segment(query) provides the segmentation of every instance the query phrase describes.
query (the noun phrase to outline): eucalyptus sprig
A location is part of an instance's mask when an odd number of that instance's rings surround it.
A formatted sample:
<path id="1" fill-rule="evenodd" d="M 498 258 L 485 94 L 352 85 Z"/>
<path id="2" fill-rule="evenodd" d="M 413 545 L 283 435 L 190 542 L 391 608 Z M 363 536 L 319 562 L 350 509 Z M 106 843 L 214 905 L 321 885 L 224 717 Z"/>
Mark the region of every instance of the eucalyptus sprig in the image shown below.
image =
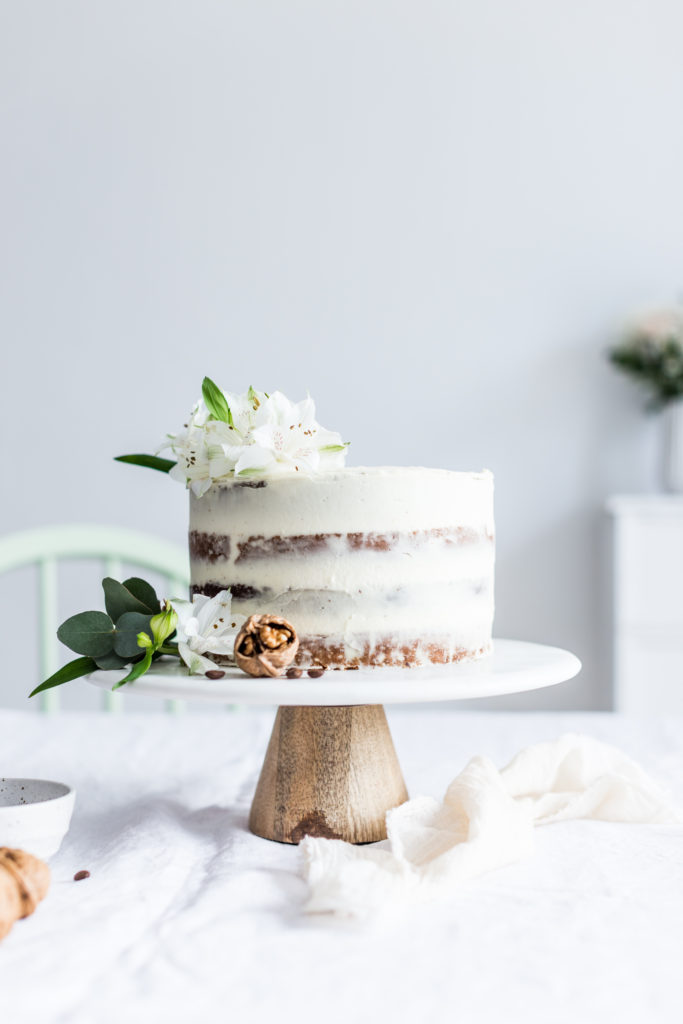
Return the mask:
<path id="1" fill-rule="evenodd" d="M 107 576 L 102 582 L 106 612 L 87 611 L 71 616 L 58 628 L 57 635 L 62 643 L 80 656 L 62 667 L 32 691 L 30 697 L 98 670 L 112 670 L 131 665 L 129 673 L 112 688 L 116 689 L 142 676 L 153 662 L 163 654 L 179 656 L 177 643 L 173 642 L 177 621 L 177 614 L 168 600 L 162 605 L 152 586 L 141 578 L 133 577 L 122 582 Z"/>

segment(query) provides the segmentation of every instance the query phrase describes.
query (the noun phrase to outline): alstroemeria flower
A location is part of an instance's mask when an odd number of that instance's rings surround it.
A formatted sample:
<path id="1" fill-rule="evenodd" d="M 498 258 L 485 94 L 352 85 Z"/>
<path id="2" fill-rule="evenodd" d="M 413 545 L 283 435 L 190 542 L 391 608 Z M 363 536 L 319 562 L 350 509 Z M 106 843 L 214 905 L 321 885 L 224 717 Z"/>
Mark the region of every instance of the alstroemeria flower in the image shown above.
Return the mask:
<path id="1" fill-rule="evenodd" d="M 311 398 L 293 404 L 279 391 L 269 396 L 252 388 L 244 395 L 220 391 L 215 385 L 211 384 L 221 408 L 217 418 L 211 414 L 203 398 L 196 404 L 189 421 L 181 432 L 169 436 L 157 453 L 170 449 L 176 457 L 177 463 L 170 471 L 170 477 L 181 481 L 198 496 L 204 494 L 214 481 L 238 475 L 274 475 L 301 471 L 310 473 L 322 469 L 343 467 L 347 446 L 338 434 L 322 428 L 315 420 L 315 406 Z"/>
<path id="2" fill-rule="evenodd" d="M 199 497 L 207 491 L 213 481 L 233 475 L 235 466 L 250 440 L 254 419 L 262 401 L 266 400 L 266 394 L 250 388 L 246 395 L 224 394 L 231 416 L 231 423 L 213 419 L 204 400 L 200 399 L 195 405 L 188 423 L 177 434 L 170 434 L 156 453 L 170 450 L 178 461 L 169 474 L 172 478 L 181 481 Z"/>
<path id="3" fill-rule="evenodd" d="M 233 657 L 235 639 L 246 617 L 242 615 L 231 614 L 231 595 L 229 590 L 224 590 L 212 598 L 202 595 L 194 595 L 192 601 L 175 600 L 171 602 L 178 616 L 176 627 L 178 644 L 178 652 L 193 674 L 202 674 L 216 669 L 217 663 L 203 655 L 210 653 Z"/>
<path id="4" fill-rule="evenodd" d="M 209 468 L 209 458 L 205 425 L 208 414 L 205 409 L 200 411 L 199 404 L 195 407 L 190 421 L 183 430 L 174 435 L 169 435 L 166 441 L 158 449 L 157 453 L 170 449 L 177 458 L 176 465 L 170 470 L 169 475 L 192 489 L 197 496 L 201 496 L 211 486 L 211 476 Z"/>
<path id="5" fill-rule="evenodd" d="M 259 407 L 251 437 L 253 443 L 244 452 L 235 466 L 235 474 L 261 472 L 268 474 L 296 471 L 314 472 L 321 468 L 333 468 L 343 464 L 346 448 L 339 434 L 322 428 L 315 419 L 315 406 L 313 400 L 309 397 L 298 403 L 290 402 L 282 392 L 275 392 Z"/>

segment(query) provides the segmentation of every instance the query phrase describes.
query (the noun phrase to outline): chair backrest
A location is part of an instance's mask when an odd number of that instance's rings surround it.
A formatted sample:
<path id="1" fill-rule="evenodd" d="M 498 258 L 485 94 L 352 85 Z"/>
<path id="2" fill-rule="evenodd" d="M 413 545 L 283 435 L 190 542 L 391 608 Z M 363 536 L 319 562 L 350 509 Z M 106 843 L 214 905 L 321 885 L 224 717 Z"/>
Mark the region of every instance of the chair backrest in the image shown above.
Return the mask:
<path id="1" fill-rule="evenodd" d="M 0 574 L 23 566 L 36 565 L 39 571 L 38 600 L 39 644 L 41 678 L 45 679 L 59 668 L 59 643 L 56 636 L 58 625 L 58 563 L 63 560 L 84 559 L 101 561 L 104 574 L 121 580 L 123 563 L 160 574 L 169 585 L 168 596 L 178 596 L 187 593 L 189 582 L 189 561 L 187 549 L 154 536 L 118 527 L 82 524 L 69 524 L 46 527 L 20 532 L 0 538 Z M 40 695 L 42 710 L 51 711 L 59 709 L 59 689 L 51 689 Z M 123 704 L 121 694 L 104 692 L 104 710 L 119 710 Z M 180 711 L 183 706 L 182 702 L 168 701 L 165 706 L 171 711 Z"/>

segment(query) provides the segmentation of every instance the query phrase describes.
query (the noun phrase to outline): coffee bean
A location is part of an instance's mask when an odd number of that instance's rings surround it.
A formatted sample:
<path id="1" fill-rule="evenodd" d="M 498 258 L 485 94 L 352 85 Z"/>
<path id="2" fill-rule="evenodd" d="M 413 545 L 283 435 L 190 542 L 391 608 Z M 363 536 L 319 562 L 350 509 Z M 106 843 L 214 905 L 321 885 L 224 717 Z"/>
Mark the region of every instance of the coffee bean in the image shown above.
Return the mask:
<path id="1" fill-rule="evenodd" d="M 212 680 L 222 679 L 226 674 L 226 672 L 221 670 L 210 670 L 205 673 L 206 677 Z"/>
<path id="2" fill-rule="evenodd" d="M 74 876 L 74 881 L 78 881 L 86 879 L 90 877 L 90 872 L 87 870 L 79 870 Z"/>
<path id="3" fill-rule="evenodd" d="M 290 667 L 286 673 L 286 677 L 292 679 L 299 679 L 302 675 L 302 669 L 294 667 Z"/>
<path id="4" fill-rule="evenodd" d="M 325 673 L 325 668 L 322 667 L 318 668 L 313 668 L 308 670 L 309 677 L 314 678 L 319 678 Z"/>

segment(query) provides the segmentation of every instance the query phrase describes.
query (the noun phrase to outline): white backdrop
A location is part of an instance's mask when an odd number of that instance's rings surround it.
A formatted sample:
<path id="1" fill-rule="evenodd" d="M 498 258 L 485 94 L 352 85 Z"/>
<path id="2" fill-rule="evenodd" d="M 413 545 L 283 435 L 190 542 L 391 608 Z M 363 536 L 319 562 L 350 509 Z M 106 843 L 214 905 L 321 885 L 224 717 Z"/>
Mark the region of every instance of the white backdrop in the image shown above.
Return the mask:
<path id="1" fill-rule="evenodd" d="M 53 522 L 109 522 L 151 531 L 184 543 L 187 503 L 182 488 L 158 474 L 113 463 L 115 453 L 151 450 L 165 432 L 181 424 L 206 372 L 227 388 L 280 388 L 295 399 L 311 390 L 322 422 L 352 441 L 350 462 L 493 469 L 497 485 L 497 634 L 565 645 L 585 660 L 583 675 L 561 688 L 516 699 L 513 706 L 608 707 L 603 502 L 608 492 L 655 488 L 658 423 L 643 416 L 635 392 L 604 365 L 604 351 L 626 313 L 678 295 L 682 285 L 683 8 L 677 0 L 227 0 L 59 0 L 0 0 L 0 334 L 4 345 L 1 532 Z M 0 703 L 22 705 L 36 672 L 27 622 L 31 583 L 15 574 L 2 584 L 3 668 Z"/>

